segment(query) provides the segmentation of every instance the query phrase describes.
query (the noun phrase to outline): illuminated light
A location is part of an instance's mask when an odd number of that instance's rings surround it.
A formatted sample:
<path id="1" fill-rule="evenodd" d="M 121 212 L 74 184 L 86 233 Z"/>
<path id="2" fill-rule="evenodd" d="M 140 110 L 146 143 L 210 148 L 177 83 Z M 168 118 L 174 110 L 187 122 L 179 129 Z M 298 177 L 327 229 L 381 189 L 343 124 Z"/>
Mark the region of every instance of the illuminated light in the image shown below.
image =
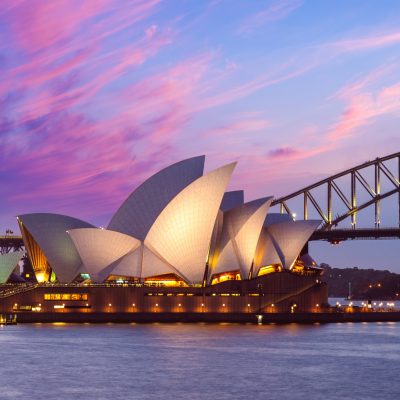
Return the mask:
<path id="1" fill-rule="evenodd" d="M 204 303 L 202 303 L 201 306 L 204 307 Z"/>
<path id="2" fill-rule="evenodd" d="M 259 271 L 258 276 L 261 276 L 269 274 L 276 272 L 280 272 L 280 268 L 275 266 L 276 265 L 267 265 L 269 266 L 265 266 L 261 267 Z"/>
<path id="3" fill-rule="evenodd" d="M 46 281 L 47 279 L 48 278 L 46 273 L 44 272 L 39 272 L 36 274 L 36 278 L 38 282 L 38 283 L 42 283 Z"/>
<path id="4" fill-rule="evenodd" d="M 223 307 L 225 307 L 225 304 L 222 304 Z"/>
<path id="5" fill-rule="evenodd" d="M 88 305 L 90 304 L 86 303 L 86 307 L 90 306 Z"/>
<path id="6" fill-rule="evenodd" d="M 316 307 L 319 308 L 319 304 L 317 302 Z"/>
<path id="7" fill-rule="evenodd" d="M 250 304 L 247 304 L 248 307 L 250 307 Z"/>
<path id="8" fill-rule="evenodd" d="M 271 304 L 271 307 L 275 307 L 275 305 L 273 304 Z"/>
<path id="9" fill-rule="evenodd" d="M 158 307 L 158 303 L 157 302 L 155 306 Z"/>
<path id="10" fill-rule="evenodd" d="M 181 307 L 181 304 L 179 302 L 178 307 Z"/>
<path id="11" fill-rule="evenodd" d="M 134 304 L 133 302 L 132 307 L 135 307 L 135 303 Z"/>
<path id="12" fill-rule="evenodd" d="M 64 303 L 63 305 L 55 305 L 53 306 L 55 310 L 56 309 L 64 309 L 65 307 Z"/>
<path id="13" fill-rule="evenodd" d="M 107 305 L 110 307 L 113 305 L 110 303 Z"/>

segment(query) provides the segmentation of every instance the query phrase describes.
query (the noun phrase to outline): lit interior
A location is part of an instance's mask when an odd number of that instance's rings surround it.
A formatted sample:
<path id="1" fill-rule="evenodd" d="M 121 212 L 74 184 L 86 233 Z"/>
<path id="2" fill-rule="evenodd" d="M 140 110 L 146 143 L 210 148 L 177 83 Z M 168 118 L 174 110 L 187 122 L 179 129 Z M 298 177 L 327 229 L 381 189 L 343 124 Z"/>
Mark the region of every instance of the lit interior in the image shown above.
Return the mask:
<path id="1" fill-rule="evenodd" d="M 176 275 L 171 273 L 172 274 L 164 274 L 162 275 L 145 278 L 144 283 L 150 285 L 155 285 L 172 287 L 175 286 L 179 287 L 188 286 L 186 282 L 182 279 Z"/>
<path id="2" fill-rule="evenodd" d="M 259 276 L 266 275 L 277 272 L 281 272 L 282 271 L 282 267 L 279 265 L 268 265 L 260 268 L 258 275 Z"/>
<path id="3" fill-rule="evenodd" d="M 217 274 L 213 275 L 211 282 L 212 285 L 220 283 L 225 281 L 232 280 L 241 280 L 240 271 L 238 270 L 234 270 L 236 271 L 230 271 L 219 274 Z"/>

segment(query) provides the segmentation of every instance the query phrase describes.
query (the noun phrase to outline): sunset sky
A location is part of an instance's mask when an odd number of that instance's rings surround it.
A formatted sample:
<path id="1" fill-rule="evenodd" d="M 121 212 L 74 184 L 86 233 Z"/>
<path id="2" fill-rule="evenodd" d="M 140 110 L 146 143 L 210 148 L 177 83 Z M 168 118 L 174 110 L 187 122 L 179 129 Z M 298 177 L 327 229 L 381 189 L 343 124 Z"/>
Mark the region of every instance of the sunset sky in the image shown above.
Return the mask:
<path id="1" fill-rule="evenodd" d="M 124 1 L 114 0 L 25 0 L 2 0 L 0 8 L 0 228 L 3 233 L 8 226 L 17 231 L 15 215 L 33 212 L 53 212 L 76 216 L 99 226 L 107 224 L 114 211 L 135 187 L 154 172 L 172 163 L 191 156 L 205 154 L 207 170 L 232 161 L 239 161 L 230 189 L 244 189 L 246 200 L 268 195 L 281 196 L 357 164 L 400 150 L 400 1 L 355 0 L 327 1 L 163 0 Z M 327 244 L 311 244 L 312 254 L 318 261 L 340 266 L 372 266 L 400 271 L 398 256 L 400 241 L 347 243 L 333 248 Z M 395 209 L 392 226 L 399 221 Z"/>

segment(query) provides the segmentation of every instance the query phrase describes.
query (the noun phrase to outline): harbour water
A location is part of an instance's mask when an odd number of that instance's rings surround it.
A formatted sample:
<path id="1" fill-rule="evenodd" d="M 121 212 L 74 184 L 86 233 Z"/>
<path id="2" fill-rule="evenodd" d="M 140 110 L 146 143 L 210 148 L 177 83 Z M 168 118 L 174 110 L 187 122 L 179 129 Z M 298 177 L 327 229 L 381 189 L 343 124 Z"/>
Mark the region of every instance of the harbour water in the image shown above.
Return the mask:
<path id="1" fill-rule="evenodd" d="M 129 325 L 107 324 L 102 325 L 84 324 L 23 324 L 0 327 L 0 350 L 1 358 L 0 399 L 114 399 L 291 399 L 397 399 L 400 394 L 400 323 L 344 323 L 340 324 L 311 325 L 167 324 Z"/>

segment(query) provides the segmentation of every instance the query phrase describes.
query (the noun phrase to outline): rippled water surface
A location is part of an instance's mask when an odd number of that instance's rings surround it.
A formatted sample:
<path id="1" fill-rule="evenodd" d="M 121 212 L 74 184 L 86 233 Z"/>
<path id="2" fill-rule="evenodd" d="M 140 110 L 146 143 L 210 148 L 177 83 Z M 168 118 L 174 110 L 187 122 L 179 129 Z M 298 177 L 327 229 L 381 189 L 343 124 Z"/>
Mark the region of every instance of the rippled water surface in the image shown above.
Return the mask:
<path id="1" fill-rule="evenodd" d="M 320 325 L 244 325 L 170 324 L 132 325 L 81 325 L 41 324 L 6 326 L 0 327 L 0 352 L 1 356 L 0 399 L 7 399 L 190 399 L 398 399 L 400 395 L 400 323 L 347 323 Z"/>

